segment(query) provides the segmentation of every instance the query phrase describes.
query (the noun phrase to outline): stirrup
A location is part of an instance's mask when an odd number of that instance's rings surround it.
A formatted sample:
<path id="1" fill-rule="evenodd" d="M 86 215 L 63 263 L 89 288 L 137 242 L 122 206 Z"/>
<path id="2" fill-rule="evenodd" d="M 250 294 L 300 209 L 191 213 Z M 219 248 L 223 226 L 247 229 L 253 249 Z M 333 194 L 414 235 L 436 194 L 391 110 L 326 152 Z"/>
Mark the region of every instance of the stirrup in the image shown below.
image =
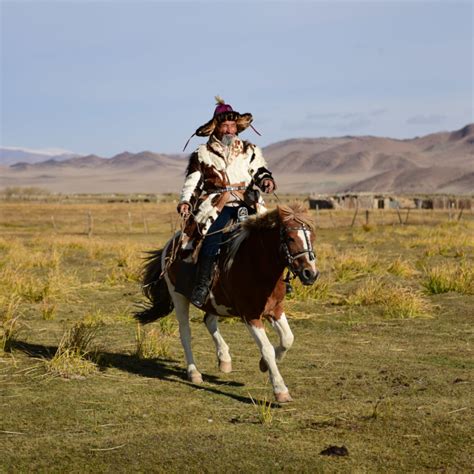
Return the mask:
<path id="1" fill-rule="evenodd" d="M 193 290 L 190 301 L 191 301 L 191 303 L 200 308 L 201 307 L 206 303 L 210 292 L 208 287 L 200 286 L 196 286 Z"/>

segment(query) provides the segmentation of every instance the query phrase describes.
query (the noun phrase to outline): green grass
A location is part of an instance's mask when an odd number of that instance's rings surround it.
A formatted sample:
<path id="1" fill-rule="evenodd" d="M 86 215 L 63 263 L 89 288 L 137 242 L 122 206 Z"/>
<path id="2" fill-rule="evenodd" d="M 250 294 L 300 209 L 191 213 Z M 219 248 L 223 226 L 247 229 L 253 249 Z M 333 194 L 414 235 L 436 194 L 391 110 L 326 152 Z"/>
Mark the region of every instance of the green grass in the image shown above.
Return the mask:
<path id="1" fill-rule="evenodd" d="M 286 308 L 296 343 L 279 367 L 295 402 L 281 407 L 274 403 L 267 374 L 259 373 L 257 347 L 239 320 L 220 325 L 233 357 L 234 373 L 221 375 L 216 366 L 214 347 L 198 310 L 192 310 L 193 347 L 196 361 L 204 376 L 204 384 L 198 387 L 187 381 L 176 321 L 171 317 L 141 329 L 140 337 L 131 314 L 141 297 L 136 276 L 144 250 L 159 247 L 169 235 L 174 202 L 146 207 L 157 220 L 149 219 L 148 235 L 137 224 L 127 233 L 127 212 L 141 213 L 139 205 L 92 204 L 97 229 L 91 239 L 83 234 L 86 206 L 53 203 L 27 205 L 11 203 L 0 205 L 0 231 L 8 232 L 8 238 L 0 238 L 1 312 L 5 351 L 0 351 L 0 433 L 2 445 L 0 472 L 282 472 L 468 472 L 472 469 L 470 410 L 472 403 L 472 270 L 471 221 L 438 225 L 427 217 L 428 225 L 384 226 L 373 224 L 369 232 L 350 227 L 319 229 L 316 245 L 322 274 L 317 285 L 307 288 L 295 282 L 295 293 L 287 299 Z M 444 270 L 458 290 L 430 291 L 428 279 Z M 337 457 L 319 455 L 328 446 L 346 446 L 349 456 Z M 50 228 L 50 215 L 56 215 L 57 232 Z M 137 338 L 144 344 L 140 353 Z"/>

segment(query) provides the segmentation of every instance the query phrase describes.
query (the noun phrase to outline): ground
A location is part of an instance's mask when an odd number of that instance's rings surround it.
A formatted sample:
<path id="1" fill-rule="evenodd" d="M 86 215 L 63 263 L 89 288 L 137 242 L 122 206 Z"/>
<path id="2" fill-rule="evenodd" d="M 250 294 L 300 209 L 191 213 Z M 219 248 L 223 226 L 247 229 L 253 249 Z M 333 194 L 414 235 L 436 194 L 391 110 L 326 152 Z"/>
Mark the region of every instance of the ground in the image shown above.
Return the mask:
<path id="1" fill-rule="evenodd" d="M 296 284 L 294 294 L 287 297 L 287 314 L 296 339 L 293 347 L 279 367 L 295 402 L 276 406 L 267 375 L 258 371 L 258 349 L 239 319 L 222 320 L 221 330 L 232 351 L 234 372 L 222 375 L 217 368 L 213 345 L 197 309 L 192 312 L 193 345 L 198 365 L 204 376 L 203 386 L 188 383 L 174 316 L 140 329 L 130 315 L 140 300 L 139 273 L 143 251 L 160 247 L 177 225 L 174 202 L 142 204 L 120 203 L 87 204 L 0 202 L 0 251 L 2 342 L 0 349 L 1 436 L 2 440 L 1 472 L 185 472 L 386 472 L 470 472 L 472 468 L 472 364 L 473 265 L 472 214 L 427 213 L 411 213 L 406 224 L 395 214 L 372 213 L 367 224 L 363 215 L 351 228 L 352 213 L 329 211 L 313 214 L 318 221 L 316 248 L 322 275 L 319 283 L 308 289 Z M 89 344 L 84 352 L 70 344 L 72 327 L 84 329 Z M 346 447 L 344 457 L 320 454 L 330 446 Z"/>

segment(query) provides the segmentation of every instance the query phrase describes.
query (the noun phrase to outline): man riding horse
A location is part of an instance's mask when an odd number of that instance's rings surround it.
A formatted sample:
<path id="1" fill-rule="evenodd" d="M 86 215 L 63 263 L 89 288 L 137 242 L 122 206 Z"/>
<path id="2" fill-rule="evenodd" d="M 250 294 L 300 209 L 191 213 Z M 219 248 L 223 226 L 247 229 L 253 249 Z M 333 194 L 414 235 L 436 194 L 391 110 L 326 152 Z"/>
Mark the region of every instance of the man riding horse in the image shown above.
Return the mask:
<path id="1" fill-rule="evenodd" d="M 186 221 L 181 242 L 181 247 L 184 255 L 188 254 L 188 260 L 195 261 L 198 254 L 197 274 L 194 288 L 191 295 L 191 302 L 201 308 L 206 302 L 215 265 L 223 238 L 223 229 L 232 221 L 243 220 L 250 214 L 265 212 L 264 202 L 255 186 L 268 194 L 275 190 L 275 182 L 259 147 L 237 136 L 251 125 L 253 118 L 250 113 L 241 114 L 235 111 L 219 97 L 216 97 L 217 103 L 212 119 L 197 129 L 194 135 L 205 137 L 209 136 L 208 142 L 199 146 L 196 151 L 191 154 L 177 210 Z"/>

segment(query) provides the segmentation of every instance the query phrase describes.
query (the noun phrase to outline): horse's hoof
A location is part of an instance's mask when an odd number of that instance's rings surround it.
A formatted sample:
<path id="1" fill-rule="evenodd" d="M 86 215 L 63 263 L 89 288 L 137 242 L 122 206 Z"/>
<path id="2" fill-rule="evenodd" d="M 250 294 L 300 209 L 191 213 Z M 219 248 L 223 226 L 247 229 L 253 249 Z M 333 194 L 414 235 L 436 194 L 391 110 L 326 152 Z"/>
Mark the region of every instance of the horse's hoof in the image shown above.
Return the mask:
<path id="1" fill-rule="evenodd" d="M 279 403 L 285 403 L 292 402 L 293 400 L 288 391 L 287 392 L 283 392 L 277 393 L 275 395 L 276 401 Z"/>
<path id="2" fill-rule="evenodd" d="M 219 361 L 219 370 L 224 373 L 231 373 L 232 371 L 232 365 L 231 361 L 221 361 L 223 360 Z"/>
<path id="3" fill-rule="evenodd" d="M 267 372 L 268 370 L 268 366 L 264 359 L 262 357 L 259 362 L 259 368 L 261 372 Z"/>
<path id="4" fill-rule="evenodd" d="M 194 384 L 202 384 L 203 382 L 202 375 L 198 372 L 193 372 L 188 374 L 188 380 Z"/>

